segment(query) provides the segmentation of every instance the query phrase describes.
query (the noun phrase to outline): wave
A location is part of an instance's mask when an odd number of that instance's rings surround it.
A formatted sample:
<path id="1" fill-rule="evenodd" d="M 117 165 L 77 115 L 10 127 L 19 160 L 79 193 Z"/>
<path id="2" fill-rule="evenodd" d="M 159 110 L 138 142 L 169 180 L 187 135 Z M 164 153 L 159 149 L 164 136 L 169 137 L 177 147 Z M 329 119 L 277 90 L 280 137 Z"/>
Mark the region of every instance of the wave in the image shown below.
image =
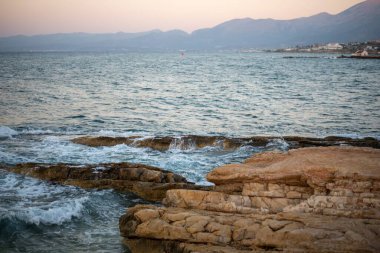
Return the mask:
<path id="1" fill-rule="evenodd" d="M 137 136 L 135 135 L 147 137 L 153 137 L 150 135 L 147 134 L 149 133 L 142 131 L 134 131 L 118 132 L 118 131 L 102 129 L 102 130 L 92 133 L 95 135 L 103 136 L 116 137 L 124 137 Z"/>
<path id="2" fill-rule="evenodd" d="M 38 128 L 27 128 L 19 131 L 20 134 L 25 135 L 67 135 L 78 135 L 83 134 L 83 132 L 78 130 L 74 130 L 66 129 L 68 130 L 62 129 L 56 129 Z"/>
<path id="3" fill-rule="evenodd" d="M 277 138 L 279 139 L 274 139 L 269 142 L 266 146 L 268 148 L 273 148 L 278 149 L 282 151 L 284 151 L 288 150 L 290 146 L 288 142 L 287 143 L 284 139 L 280 138 Z"/>
<path id="4" fill-rule="evenodd" d="M 51 130 L 47 129 L 46 130 L 40 129 L 25 129 L 20 132 L 21 134 L 32 135 L 39 135 L 50 134 L 61 133 L 59 132 L 55 132 Z"/>
<path id="5" fill-rule="evenodd" d="M 0 126 L 0 137 L 1 137 L 5 138 L 3 137 L 9 138 L 11 137 L 20 134 L 17 131 L 9 127 L 5 126 Z"/>
<path id="6" fill-rule="evenodd" d="M 53 134 L 60 135 L 76 135 L 83 134 L 83 132 L 77 131 L 76 131 L 55 130 L 43 128 L 39 128 L 21 127 L 16 130 L 6 126 L 0 126 L 0 137 L 11 137 L 17 135 L 55 135 Z"/>
<path id="7" fill-rule="evenodd" d="M 230 140 L 228 139 L 245 140 L 250 139 L 250 137 L 232 137 L 220 135 L 215 136 L 206 134 L 207 135 L 157 135 L 144 131 L 133 130 L 121 131 L 113 129 L 104 129 L 93 131 L 74 129 L 70 127 L 58 128 L 48 129 L 50 128 L 26 127 L 18 127 L 15 129 L 0 124 L 0 137 L 6 138 L 18 135 L 35 135 L 78 136 L 84 135 L 98 137 L 121 137 L 130 138 L 138 142 L 143 140 L 154 139 L 171 138 L 171 143 L 168 143 L 171 149 L 194 149 L 194 140 L 189 140 L 189 138 L 193 138 L 211 139 L 216 138 L 221 140 L 225 139 Z M 380 135 L 376 134 L 345 133 L 328 133 L 326 132 L 322 134 L 320 133 L 311 138 L 324 138 L 334 136 L 355 139 L 374 138 L 380 141 Z M 252 136 L 255 137 L 261 137 L 274 139 L 278 137 L 274 136 L 266 136 Z M 210 146 L 217 146 L 222 144 L 221 142 L 217 142 Z M 309 137 L 295 136 L 296 137 L 308 138 Z"/>
<path id="8" fill-rule="evenodd" d="M 373 138 L 374 138 L 380 141 L 380 135 L 364 135 L 356 133 L 348 133 L 346 134 L 335 134 L 335 136 L 347 138 L 356 139 Z"/>
<path id="9" fill-rule="evenodd" d="M 51 203 L 46 206 L 32 207 L 26 207 L 19 210 L 12 210 L 2 211 L 0 208 L 0 221 L 5 220 L 16 220 L 25 222 L 25 223 L 38 225 L 42 224 L 47 225 L 61 225 L 65 222 L 72 220 L 74 218 L 79 218 L 82 214 L 84 207 L 84 203 L 88 200 L 88 196 L 66 201 L 56 201 Z"/>
<path id="10" fill-rule="evenodd" d="M 50 225 L 54 224 L 59 225 L 76 217 L 80 217 L 84 208 L 84 204 L 89 200 L 88 194 L 84 191 L 71 186 L 64 186 L 51 184 L 43 181 L 10 173 L 0 170 L 0 221 L 21 221 L 29 224 L 33 224 L 37 225 L 41 224 Z"/>

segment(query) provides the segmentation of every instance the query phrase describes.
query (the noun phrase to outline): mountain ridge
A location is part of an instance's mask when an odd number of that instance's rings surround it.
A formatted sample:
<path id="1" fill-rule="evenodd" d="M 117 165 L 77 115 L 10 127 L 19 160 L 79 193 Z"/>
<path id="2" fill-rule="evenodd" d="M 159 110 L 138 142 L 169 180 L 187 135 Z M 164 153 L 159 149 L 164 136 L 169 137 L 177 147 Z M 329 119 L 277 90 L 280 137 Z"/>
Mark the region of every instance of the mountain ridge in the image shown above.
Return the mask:
<path id="1" fill-rule="evenodd" d="M 180 49 L 195 50 L 257 48 L 276 48 L 317 43 L 363 41 L 380 39 L 380 0 L 367 0 L 351 7 L 335 15 L 324 12 L 315 15 L 287 20 L 241 18 L 229 20 L 210 28 L 201 28 L 190 33 L 177 29 L 163 31 L 156 29 L 144 32 L 132 33 L 125 32 L 111 33 L 63 33 L 31 36 L 19 35 L 0 38 L 0 52 L 13 51 L 111 51 L 115 50 L 119 51 L 152 50 L 176 50 Z"/>

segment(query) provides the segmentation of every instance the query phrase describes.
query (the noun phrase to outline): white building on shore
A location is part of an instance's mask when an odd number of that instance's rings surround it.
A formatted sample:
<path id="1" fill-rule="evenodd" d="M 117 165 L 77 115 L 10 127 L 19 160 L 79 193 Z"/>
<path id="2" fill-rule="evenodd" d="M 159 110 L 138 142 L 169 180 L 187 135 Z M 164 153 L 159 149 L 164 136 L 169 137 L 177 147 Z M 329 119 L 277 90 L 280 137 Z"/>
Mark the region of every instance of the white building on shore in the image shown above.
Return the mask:
<path id="1" fill-rule="evenodd" d="M 312 48 L 312 50 L 342 50 L 343 48 L 343 46 L 341 44 L 337 43 L 328 43 L 328 44 L 315 47 Z"/>
<path id="2" fill-rule="evenodd" d="M 341 44 L 337 43 L 329 43 L 324 47 L 328 50 L 339 50 L 343 49 L 343 46 Z"/>

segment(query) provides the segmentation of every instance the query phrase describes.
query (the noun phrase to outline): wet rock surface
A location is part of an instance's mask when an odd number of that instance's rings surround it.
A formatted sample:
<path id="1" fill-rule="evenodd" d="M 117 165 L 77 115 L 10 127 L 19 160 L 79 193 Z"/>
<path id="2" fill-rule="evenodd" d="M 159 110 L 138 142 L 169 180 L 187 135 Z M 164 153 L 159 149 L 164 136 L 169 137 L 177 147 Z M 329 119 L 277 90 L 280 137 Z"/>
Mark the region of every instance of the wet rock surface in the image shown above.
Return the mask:
<path id="1" fill-rule="evenodd" d="M 126 214 L 120 218 L 120 230 L 125 239 L 127 245 L 132 245 L 133 252 L 140 252 L 141 239 L 151 241 L 154 249 L 158 252 L 245 252 L 266 251 L 301 252 L 380 252 L 380 154 L 380 150 L 368 148 L 342 147 L 317 147 L 297 149 L 285 153 L 275 152 L 268 152 L 256 155 L 248 159 L 242 164 L 225 165 L 215 169 L 207 175 L 208 180 L 215 183 L 215 191 L 189 190 L 168 190 L 164 201 L 165 207 L 160 207 L 149 205 L 139 205 L 128 209 Z"/>
<path id="2" fill-rule="evenodd" d="M 168 171 L 146 165 L 130 163 L 112 163 L 92 165 L 53 164 L 55 165 L 48 164 L 27 163 L 23 164 L 19 164 L 13 167 L 6 168 L 8 171 L 58 183 L 86 188 L 107 189 L 113 189 L 122 192 L 132 192 L 144 199 L 152 201 L 161 201 L 165 196 L 166 191 L 170 189 L 207 189 L 207 187 L 198 186 L 188 181 L 183 177 Z"/>
<path id="3" fill-rule="evenodd" d="M 187 135 L 188 136 L 174 137 L 170 136 L 160 137 L 147 137 L 133 136 L 127 137 L 87 136 L 79 137 L 72 140 L 75 143 L 93 147 L 106 146 L 111 146 L 123 144 L 138 147 L 143 147 L 161 151 L 165 151 L 171 148 L 183 149 L 202 148 L 208 146 L 215 146 L 220 147 L 226 150 L 230 150 L 238 148 L 242 146 L 267 146 L 270 142 L 279 140 L 284 141 L 289 145 L 289 148 L 296 148 L 320 146 L 335 146 L 346 145 L 364 147 L 380 148 L 380 141 L 374 138 L 369 137 L 360 139 L 354 139 L 343 137 L 332 136 L 324 138 L 315 138 L 291 136 L 286 136 L 281 138 L 277 137 L 260 136 L 241 138 L 231 138 L 220 136 L 209 136 Z"/>

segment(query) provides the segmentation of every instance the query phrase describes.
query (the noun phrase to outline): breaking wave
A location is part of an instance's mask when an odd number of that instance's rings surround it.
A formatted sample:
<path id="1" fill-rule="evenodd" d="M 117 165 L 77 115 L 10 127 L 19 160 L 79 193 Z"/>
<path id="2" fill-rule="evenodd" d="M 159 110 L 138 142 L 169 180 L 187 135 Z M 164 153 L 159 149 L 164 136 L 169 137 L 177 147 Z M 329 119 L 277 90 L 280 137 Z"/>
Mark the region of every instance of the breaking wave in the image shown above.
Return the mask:
<path id="1" fill-rule="evenodd" d="M 21 210 L 3 211 L 0 208 L 0 220 L 19 220 L 29 224 L 33 224 L 38 225 L 42 224 L 47 225 L 60 225 L 67 221 L 69 221 L 74 218 L 77 218 L 81 216 L 84 205 L 83 205 L 88 199 L 88 197 L 84 197 L 80 198 L 66 201 L 56 201 L 46 205 L 35 207 L 26 207 Z"/>
<path id="2" fill-rule="evenodd" d="M 39 224 L 52 225 L 60 225 L 76 217 L 80 217 L 84 208 L 84 204 L 88 201 L 88 194 L 84 191 L 76 188 L 52 184 L 38 180 L 10 173 L 0 170 L 0 200 L 0 221 L 8 220 L 8 222 L 16 221 L 21 221 L 30 224 L 41 225 Z"/>
<path id="3" fill-rule="evenodd" d="M 11 128 L 6 126 L 0 126 L 0 139 L 1 137 L 5 138 L 3 137 L 9 137 L 7 138 L 14 136 L 14 135 L 18 135 L 18 132 Z"/>

